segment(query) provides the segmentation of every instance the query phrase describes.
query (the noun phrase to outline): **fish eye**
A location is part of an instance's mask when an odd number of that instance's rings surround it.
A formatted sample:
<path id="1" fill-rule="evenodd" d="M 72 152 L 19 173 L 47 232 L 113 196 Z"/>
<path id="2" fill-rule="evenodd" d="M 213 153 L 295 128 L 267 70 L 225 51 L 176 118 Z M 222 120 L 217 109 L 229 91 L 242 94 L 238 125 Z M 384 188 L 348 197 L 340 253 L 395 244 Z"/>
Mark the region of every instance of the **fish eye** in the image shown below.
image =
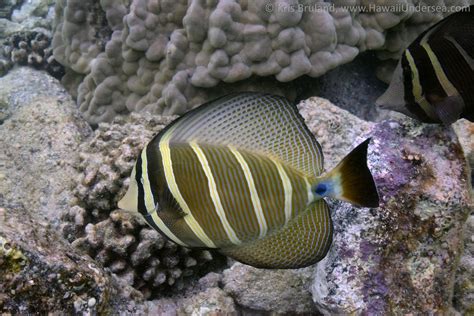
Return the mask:
<path id="1" fill-rule="evenodd" d="M 319 183 L 316 188 L 315 190 L 315 194 L 316 193 L 321 196 L 325 194 L 327 191 L 327 185 L 323 183 Z"/>

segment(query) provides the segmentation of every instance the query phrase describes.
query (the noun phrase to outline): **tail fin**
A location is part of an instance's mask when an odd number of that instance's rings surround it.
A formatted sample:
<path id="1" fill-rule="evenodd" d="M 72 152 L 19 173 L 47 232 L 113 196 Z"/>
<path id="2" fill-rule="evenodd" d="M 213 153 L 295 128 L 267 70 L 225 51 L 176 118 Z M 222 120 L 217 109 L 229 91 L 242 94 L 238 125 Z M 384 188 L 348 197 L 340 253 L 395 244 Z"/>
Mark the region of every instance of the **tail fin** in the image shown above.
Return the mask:
<path id="1" fill-rule="evenodd" d="M 360 144 L 347 155 L 325 178 L 333 184 L 332 197 L 342 200 L 344 200 L 356 205 L 366 207 L 379 207 L 379 198 L 376 186 L 371 173 L 367 166 L 367 151 L 368 145 L 371 139 L 369 138 Z"/>

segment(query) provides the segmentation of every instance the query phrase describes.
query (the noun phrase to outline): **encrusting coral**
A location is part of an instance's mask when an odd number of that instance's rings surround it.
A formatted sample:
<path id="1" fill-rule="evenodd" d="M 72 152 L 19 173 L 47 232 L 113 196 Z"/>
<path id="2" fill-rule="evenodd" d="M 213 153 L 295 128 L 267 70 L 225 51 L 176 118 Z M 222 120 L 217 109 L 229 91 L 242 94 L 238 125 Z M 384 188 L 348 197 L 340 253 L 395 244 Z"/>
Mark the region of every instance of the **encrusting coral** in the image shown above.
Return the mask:
<path id="1" fill-rule="evenodd" d="M 184 287 L 185 278 L 195 277 L 226 262 L 224 258 L 204 250 L 192 250 L 181 247 L 167 240 L 154 230 L 148 227 L 140 216 L 117 209 L 116 204 L 126 190 L 128 178 L 137 156 L 143 147 L 153 135 L 171 121 L 171 117 L 147 117 L 135 114 L 127 120 L 119 116 L 113 124 L 101 123 L 93 138 L 81 146 L 80 160 L 78 164 L 78 175 L 76 187 L 73 189 L 76 200 L 72 202 L 73 206 L 62 215 L 63 222 L 62 229 L 63 235 L 76 247 L 83 250 L 113 272 L 141 291 L 145 297 L 153 297 L 166 294 Z"/>
<path id="2" fill-rule="evenodd" d="M 339 1 L 336 5 L 315 1 L 302 2 L 286 0 L 237 2 L 233 1 L 155 1 L 135 0 L 130 3 L 125 0 L 108 0 L 92 6 L 92 1 L 62 0 L 56 6 L 57 22 L 54 38 L 54 55 L 63 65 L 86 77 L 78 89 L 78 103 L 87 120 L 93 124 L 112 120 L 117 114 L 145 110 L 165 114 L 180 114 L 206 99 L 208 89 L 223 83 L 233 83 L 255 76 L 263 77 L 274 76 L 279 82 L 287 82 L 304 75 L 318 77 L 337 66 L 352 61 L 361 51 L 378 49 L 386 52 L 381 55 L 385 58 L 397 57 L 407 44 L 428 25 L 440 19 L 445 12 L 415 12 L 407 10 L 380 12 L 364 3 L 365 13 L 351 1 Z M 103 53 L 100 49 L 107 37 L 100 36 L 105 28 L 111 34 Z M 95 8 L 101 23 L 93 20 L 93 13 L 88 11 L 89 6 Z M 466 5 L 468 1 L 458 0 L 448 5 Z M 383 1 L 379 6 L 397 4 L 391 1 Z M 409 0 L 408 7 L 414 7 L 415 3 Z"/>

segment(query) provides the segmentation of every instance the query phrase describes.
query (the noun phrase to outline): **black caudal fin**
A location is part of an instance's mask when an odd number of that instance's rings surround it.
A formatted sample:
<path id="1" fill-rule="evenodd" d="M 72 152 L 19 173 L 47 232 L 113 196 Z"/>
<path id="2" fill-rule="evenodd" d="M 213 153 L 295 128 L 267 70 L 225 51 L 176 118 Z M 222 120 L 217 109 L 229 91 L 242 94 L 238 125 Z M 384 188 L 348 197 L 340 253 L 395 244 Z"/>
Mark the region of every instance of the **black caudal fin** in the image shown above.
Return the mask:
<path id="1" fill-rule="evenodd" d="M 352 150 L 325 178 L 334 185 L 331 196 L 338 199 L 347 201 L 358 206 L 369 207 L 379 207 L 379 198 L 376 186 L 371 173 L 367 166 L 367 153 L 368 145 L 371 139 L 369 138 Z"/>

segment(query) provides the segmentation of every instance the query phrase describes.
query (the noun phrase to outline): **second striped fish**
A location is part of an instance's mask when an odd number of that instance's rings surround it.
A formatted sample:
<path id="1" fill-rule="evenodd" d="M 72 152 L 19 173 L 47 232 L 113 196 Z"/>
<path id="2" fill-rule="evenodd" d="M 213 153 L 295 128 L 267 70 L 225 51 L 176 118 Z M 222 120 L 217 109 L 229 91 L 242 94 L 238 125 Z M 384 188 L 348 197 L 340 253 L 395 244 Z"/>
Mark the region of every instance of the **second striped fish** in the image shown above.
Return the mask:
<path id="1" fill-rule="evenodd" d="M 220 98 L 189 112 L 172 123 L 162 131 L 143 149 L 132 172 L 129 189 L 119 204 L 120 208 L 141 213 L 150 225 L 174 242 L 186 247 L 215 248 L 224 254 L 242 262 L 261 268 L 295 268 L 307 266 L 324 258 L 332 242 L 332 223 L 329 209 L 323 197 L 332 197 L 348 201 L 361 206 L 378 207 L 378 194 L 371 174 L 366 164 L 368 139 L 357 147 L 334 169 L 323 176 L 323 155 L 320 146 L 305 125 L 295 106 L 283 97 L 256 93 L 239 93 Z"/>
<path id="2" fill-rule="evenodd" d="M 445 18 L 424 32 L 405 50 L 395 71 L 389 87 L 385 93 L 377 100 L 377 105 L 384 109 L 391 109 L 427 123 L 443 123 L 448 125 L 463 117 L 474 122 L 474 6 L 470 6 Z"/>

